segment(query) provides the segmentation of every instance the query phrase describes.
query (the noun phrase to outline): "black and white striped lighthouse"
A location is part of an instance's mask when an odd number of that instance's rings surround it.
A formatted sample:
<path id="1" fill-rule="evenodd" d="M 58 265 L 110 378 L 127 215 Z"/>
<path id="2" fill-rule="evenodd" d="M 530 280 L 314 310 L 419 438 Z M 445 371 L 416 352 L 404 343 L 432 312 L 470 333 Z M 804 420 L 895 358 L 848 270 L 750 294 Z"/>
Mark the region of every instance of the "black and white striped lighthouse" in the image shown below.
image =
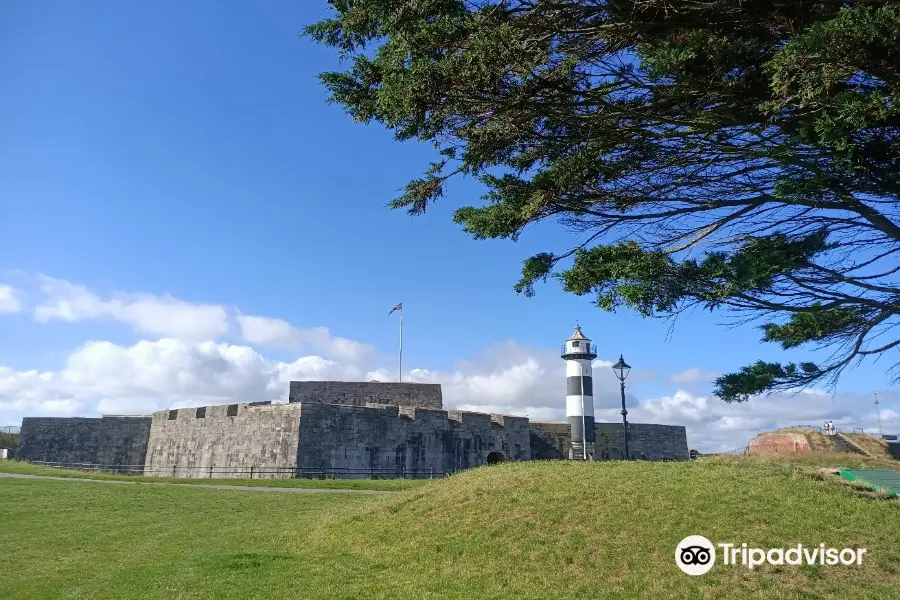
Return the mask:
<path id="1" fill-rule="evenodd" d="M 561 356 L 566 362 L 566 414 L 571 433 L 570 459 L 592 459 L 594 452 L 595 434 L 592 377 L 592 360 L 596 358 L 596 346 L 591 344 L 591 340 L 585 337 L 579 325 L 562 348 Z"/>

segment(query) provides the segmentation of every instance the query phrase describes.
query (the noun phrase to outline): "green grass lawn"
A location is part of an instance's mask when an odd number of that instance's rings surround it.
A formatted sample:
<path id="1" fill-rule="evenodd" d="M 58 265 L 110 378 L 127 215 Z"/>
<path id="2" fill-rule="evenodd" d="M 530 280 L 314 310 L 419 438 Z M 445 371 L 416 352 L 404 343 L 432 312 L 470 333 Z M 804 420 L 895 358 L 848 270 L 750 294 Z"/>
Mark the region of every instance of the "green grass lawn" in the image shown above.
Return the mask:
<path id="1" fill-rule="evenodd" d="M 139 483 L 156 483 L 190 485 L 206 484 L 251 486 L 256 487 L 293 487 L 315 489 L 360 489 L 390 491 L 397 491 L 418 487 L 430 481 L 423 479 L 414 480 L 406 479 L 260 479 L 240 478 L 230 479 L 222 478 L 208 479 L 130 476 L 89 471 L 69 470 L 30 464 L 25 462 L 6 460 L 0 460 L 0 472 L 72 478 L 129 481 Z"/>
<path id="2" fill-rule="evenodd" d="M 262 494 L 171 485 L 117 486 L 86 482 L 0 479 L 0 599 L 17 599 L 383 599 L 659 599 L 897 599 L 900 586 L 900 501 L 867 496 L 841 480 L 776 461 L 733 459 L 677 463 L 617 462 L 512 463 L 476 469 L 389 496 Z M 704 576 L 690 578 L 674 566 L 676 543 L 690 534 L 760 547 L 819 546 L 865 546 L 868 550 L 863 566 L 733 568 L 719 565 Z"/>

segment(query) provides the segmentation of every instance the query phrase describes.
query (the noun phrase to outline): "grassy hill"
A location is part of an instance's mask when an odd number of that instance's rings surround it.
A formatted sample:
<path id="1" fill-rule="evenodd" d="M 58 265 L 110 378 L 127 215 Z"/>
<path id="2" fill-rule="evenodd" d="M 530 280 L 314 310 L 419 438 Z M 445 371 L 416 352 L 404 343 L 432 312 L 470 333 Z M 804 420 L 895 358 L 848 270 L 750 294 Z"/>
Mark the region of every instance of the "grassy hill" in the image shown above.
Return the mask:
<path id="1" fill-rule="evenodd" d="M 880 439 L 873 436 L 862 434 L 847 434 L 845 435 L 864 449 L 870 452 L 873 456 L 890 459 L 892 458 L 886 440 Z"/>
<path id="2" fill-rule="evenodd" d="M 850 485 L 789 462 L 738 458 L 677 463 L 615 462 L 582 463 L 556 462 L 513 463 L 477 469 L 389 496 L 314 496 L 197 489 L 184 486 L 123 486 L 94 483 L 0 479 L 0 598 L 229 598 L 378 599 L 436 598 L 521 599 L 743 598 L 895 599 L 900 585 L 899 502 L 861 493 Z M 752 571 L 719 565 L 702 577 L 687 577 L 674 564 L 675 547 L 681 539 L 696 533 L 714 541 L 764 547 L 819 546 L 868 548 L 863 566 L 760 567 Z"/>

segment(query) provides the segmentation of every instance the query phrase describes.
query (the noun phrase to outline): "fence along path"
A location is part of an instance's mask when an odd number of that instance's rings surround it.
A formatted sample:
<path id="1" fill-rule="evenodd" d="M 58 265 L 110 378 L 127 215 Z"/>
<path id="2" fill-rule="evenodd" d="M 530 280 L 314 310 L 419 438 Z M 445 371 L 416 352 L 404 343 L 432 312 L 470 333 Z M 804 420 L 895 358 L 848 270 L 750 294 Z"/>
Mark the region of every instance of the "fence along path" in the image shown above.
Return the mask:
<path id="1" fill-rule="evenodd" d="M 178 487 L 260 492 L 277 492 L 306 494 L 323 493 L 375 495 L 398 493 L 396 491 L 334 488 L 313 488 L 262 486 L 211 484 L 198 483 L 190 484 L 178 484 Z M 164 486 L 173 486 L 163 481 L 130 481 L 73 477 L 61 477 L 0 472 L 0 478 L 62 481 L 67 482 L 79 482 L 109 484 Z"/>
<path id="2" fill-rule="evenodd" d="M 426 479 L 442 478 L 458 471 L 423 470 L 414 471 L 403 468 L 391 469 L 353 469 L 331 468 L 314 469 L 306 468 L 254 466 L 244 467 L 227 467 L 205 466 L 189 467 L 176 465 L 164 468 L 147 468 L 143 465 L 105 465 L 93 463 L 80 463 L 37 461 L 29 461 L 29 464 L 59 469 L 153 477 L 169 477 L 199 479 L 213 479 L 217 478 L 240 479 L 244 478 L 257 479 L 289 479 L 293 478 L 322 479 Z"/>

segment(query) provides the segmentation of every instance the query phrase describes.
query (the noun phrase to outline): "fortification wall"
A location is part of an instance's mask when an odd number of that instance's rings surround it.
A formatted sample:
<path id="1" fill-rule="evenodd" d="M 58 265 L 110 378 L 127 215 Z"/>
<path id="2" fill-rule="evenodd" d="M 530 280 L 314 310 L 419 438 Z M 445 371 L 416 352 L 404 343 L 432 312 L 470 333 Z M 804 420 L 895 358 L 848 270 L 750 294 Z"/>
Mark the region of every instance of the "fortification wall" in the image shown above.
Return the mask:
<path id="1" fill-rule="evenodd" d="M 153 412 L 144 473 L 148 475 L 206 478 L 252 476 L 256 478 L 284 478 L 293 476 L 297 453 L 301 405 L 291 404 L 245 403 Z"/>
<path id="2" fill-rule="evenodd" d="M 530 422 L 530 438 L 531 452 L 533 460 L 550 459 L 563 459 L 567 457 L 571 434 L 570 425 L 566 422 Z"/>
<path id="3" fill-rule="evenodd" d="M 365 406 L 368 402 L 396 406 L 406 406 L 435 409 L 442 409 L 442 393 L 440 384 L 363 382 L 325 381 L 291 381 L 289 391 L 289 402 L 294 403 L 298 402 L 312 404 L 335 404 L 357 406 Z"/>
<path id="4" fill-rule="evenodd" d="M 504 460 L 530 460 L 530 450 L 527 419 L 487 414 L 391 406 L 346 406 L 319 404 L 304 404 L 300 428 L 300 438 L 297 464 L 299 472 L 306 473 L 339 469 L 354 477 L 425 477 L 486 464 L 491 453 L 501 453 Z"/>
<path id="5" fill-rule="evenodd" d="M 689 460 L 685 426 L 677 426 L 635 423 L 629 423 L 629 451 L 632 459 L 653 460 Z M 597 438 L 595 455 L 597 459 L 616 459 L 624 456 L 623 426 L 619 423 L 601 423 L 596 426 Z"/>
<path id="6" fill-rule="evenodd" d="M 151 417 L 104 416 L 100 418 L 55 418 L 25 417 L 22 423 L 18 456 L 20 460 L 52 462 L 73 464 L 80 463 L 96 465 L 117 465 L 138 466 L 144 463 L 151 426 Z"/>
<path id="7" fill-rule="evenodd" d="M 629 423 L 629 452 L 632 458 L 648 460 L 688 460 L 689 456 L 685 427 L 653 424 Z M 568 423 L 531 422 L 532 455 L 536 459 L 558 459 L 567 457 L 571 439 Z M 610 460 L 624 457 L 624 448 L 623 427 L 621 423 L 597 423 L 595 427 L 596 435 L 595 460 Z"/>

